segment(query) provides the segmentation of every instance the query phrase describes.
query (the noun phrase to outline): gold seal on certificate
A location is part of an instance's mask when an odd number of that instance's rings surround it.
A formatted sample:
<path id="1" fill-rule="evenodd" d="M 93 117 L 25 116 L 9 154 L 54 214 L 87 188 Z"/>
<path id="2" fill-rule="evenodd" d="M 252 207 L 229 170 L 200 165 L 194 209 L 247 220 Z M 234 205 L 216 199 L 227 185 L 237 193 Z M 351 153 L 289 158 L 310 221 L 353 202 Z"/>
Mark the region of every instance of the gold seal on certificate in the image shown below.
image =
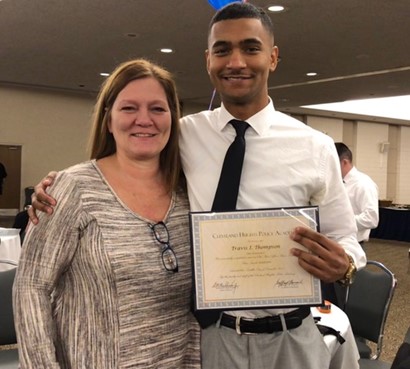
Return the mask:
<path id="1" fill-rule="evenodd" d="M 212 309 L 239 309 L 285 307 L 307 305 L 320 305 L 322 301 L 320 280 L 314 277 L 299 266 L 298 259 L 290 254 L 290 248 L 306 249 L 288 237 L 296 226 L 303 226 L 318 230 L 318 206 L 254 210 L 243 210 L 228 212 L 190 212 L 190 219 L 195 291 L 195 310 Z"/>

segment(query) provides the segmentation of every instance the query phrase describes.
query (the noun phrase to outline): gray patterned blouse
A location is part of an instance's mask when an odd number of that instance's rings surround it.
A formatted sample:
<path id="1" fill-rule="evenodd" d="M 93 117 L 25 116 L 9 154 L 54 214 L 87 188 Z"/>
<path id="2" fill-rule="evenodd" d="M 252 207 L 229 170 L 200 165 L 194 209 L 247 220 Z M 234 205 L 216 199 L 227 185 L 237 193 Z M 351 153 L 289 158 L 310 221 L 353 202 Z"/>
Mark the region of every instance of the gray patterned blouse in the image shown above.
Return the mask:
<path id="1" fill-rule="evenodd" d="M 14 309 L 21 368 L 46 369 L 58 368 L 89 369 L 155 368 L 200 369 L 199 328 L 190 311 L 191 275 L 191 265 L 188 226 L 188 201 L 184 190 L 174 194 L 165 220 L 170 236 L 170 243 L 178 258 L 179 272 L 165 271 L 161 257 L 161 245 L 156 241 L 149 225 L 150 221 L 132 212 L 116 195 L 105 180 L 94 161 L 89 161 L 72 167 L 60 172 L 49 193 L 58 200 L 53 216 L 40 215 L 40 223 L 36 227 L 31 226 L 25 240 L 14 286 Z"/>

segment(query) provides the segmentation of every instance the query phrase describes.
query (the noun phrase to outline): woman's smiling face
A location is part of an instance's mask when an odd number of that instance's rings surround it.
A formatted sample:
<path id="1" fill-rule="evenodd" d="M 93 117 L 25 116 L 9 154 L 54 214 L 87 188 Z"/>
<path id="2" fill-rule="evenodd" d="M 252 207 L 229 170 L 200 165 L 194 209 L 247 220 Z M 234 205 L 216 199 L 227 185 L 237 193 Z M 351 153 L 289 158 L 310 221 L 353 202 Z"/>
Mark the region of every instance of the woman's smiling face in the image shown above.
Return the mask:
<path id="1" fill-rule="evenodd" d="M 162 86 L 155 78 L 149 77 L 129 82 L 118 95 L 114 103 L 112 108 L 110 121 L 108 126 L 109 130 L 113 135 L 116 143 L 116 148 L 117 154 L 124 155 L 130 159 L 147 160 L 155 158 L 159 160 L 160 153 L 165 147 L 169 140 L 171 129 L 171 114 L 166 94 Z"/>

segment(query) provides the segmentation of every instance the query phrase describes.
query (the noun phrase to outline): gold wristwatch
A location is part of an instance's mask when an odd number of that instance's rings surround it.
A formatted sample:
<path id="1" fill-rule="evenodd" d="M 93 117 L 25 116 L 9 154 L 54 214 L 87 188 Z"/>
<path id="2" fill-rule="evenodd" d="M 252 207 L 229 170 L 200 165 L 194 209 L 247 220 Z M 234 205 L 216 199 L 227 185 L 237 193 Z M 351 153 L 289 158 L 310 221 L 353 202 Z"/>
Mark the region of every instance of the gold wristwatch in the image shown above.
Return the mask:
<path id="1" fill-rule="evenodd" d="M 352 284 L 354 280 L 357 270 L 356 266 L 355 266 L 353 258 L 348 254 L 347 255 L 347 256 L 349 260 L 349 266 L 343 278 L 338 281 L 338 282 L 344 286 L 348 286 Z"/>

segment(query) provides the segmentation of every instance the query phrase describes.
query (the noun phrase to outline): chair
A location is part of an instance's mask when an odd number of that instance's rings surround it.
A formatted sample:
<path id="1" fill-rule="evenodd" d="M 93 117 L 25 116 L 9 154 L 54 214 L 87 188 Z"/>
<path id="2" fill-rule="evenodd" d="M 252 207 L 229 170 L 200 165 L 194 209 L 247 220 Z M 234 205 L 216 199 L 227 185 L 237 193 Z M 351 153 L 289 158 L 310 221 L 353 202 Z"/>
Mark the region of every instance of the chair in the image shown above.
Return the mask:
<path id="1" fill-rule="evenodd" d="M 367 359 L 361 358 L 359 361 L 360 369 L 402 369 L 406 368 L 406 369 L 410 368 L 410 327 L 409 327 L 403 341 L 398 350 L 392 363 L 384 362 L 385 361 Z"/>
<path id="2" fill-rule="evenodd" d="M 349 318 L 359 351 L 361 358 L 375 360 L 379 358 L 382 349 L 384 328 L 390 305 L 397 282 L 392 272 L 380 262 L 369 260 L 365 268 L 357 272 L 355 280 L 348 290 L 345 306 L 345 312 Z M 376 344 L 376 353 L 373 352 L 367 341 L 370 341 Z"/>
<path id="3" fill-rule="evenodd" d="M 12 288 L 15 276 L 16 268 L 14 268 L 0 272 L 0 294 L 1 298 L 0 303 L 0 345 L 13 345 L 17 343 L 16 335 L 14 325 L 12 302 Z M 18 349 L 7 349 L 5 350 L 0 350 L 0 369 L 15 369 L 19 368 Z M 0 260 L 0 263 L 4 263 L 12 265 L 17 265 L 14 261 L 8 260 Z"/>

